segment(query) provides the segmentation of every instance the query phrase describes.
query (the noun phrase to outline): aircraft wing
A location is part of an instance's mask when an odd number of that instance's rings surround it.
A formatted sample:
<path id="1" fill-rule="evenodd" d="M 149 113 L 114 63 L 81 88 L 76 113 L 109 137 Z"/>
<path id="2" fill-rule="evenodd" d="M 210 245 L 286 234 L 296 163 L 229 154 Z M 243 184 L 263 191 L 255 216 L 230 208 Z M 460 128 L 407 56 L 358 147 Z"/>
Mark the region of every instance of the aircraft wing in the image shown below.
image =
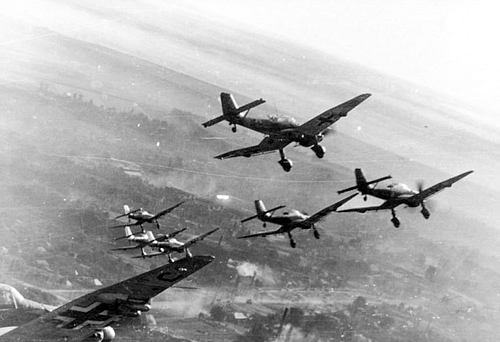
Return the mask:
<path id="1" fill-rule="evenodd" d="M 128 316 L 137 312 L 137 308 L 144 306 L 153 297 L 209 264 L 215 259 L 211 256 L 195 256 L 191 258 L 184 258 L 128 279 L 119 283 L 94 291 L 39 317 L 32 321 L 8 332 L 0 337 L 0 341 L 5 342 L 33 341 L 70 342 L 79 342 L 95 336 L 96 332 L 118 321 L 125 321 Z"/>
<path id="2" fill-rule="evenodd" d="M 400 205 L 404 203 L 400 201 L 387 201 L 378 206 L 363 207 L 357 208 L 353 208 L 337 211 L 340 212 L 355 212 L 364 213 L 368 211 L 369 211 L 389 210 L 395 208 Z"/>
<path id="3" fill-rule="evenodd" d="M 153 216 L 152 220 L 154 220 L 160 218 L 160 217 L 165 215 L 169 213 L 184 203 L 184 201 L 162 211 L 158 213 L 154 216 Z"/>
<path id="4" fill-rule="evenodd" d="M 279 229 L 273 231 L 261 232 L 243 236 L 238 237 L 238 239 L 248 238 L 259 237 L 264 237 L 272 235 L 276 235 L 284 233 L 284 231 L 281 226 Z"/>
<path id="5" fill-rule="evenodd" d="M 282 149 L 292 142 L 292 141 L 284 137 L 273 135 L 272 137 L 270 136 L 264 138 L 259 145 L 257 145 L 241 149 L 235 150 L 217 156 L 214 158 L 221 159 L 225 159 L 242 156 L 246 157 L 250 157 L 254 155 L 258 155 L 268 153 L 277 150 Z"/>
<path id="6" fill-rule="evenodd" d="M 184 247 L 187 248 L 199 241 L 203 240 L 203 239 L 220 229 L 218 228 L 217 228 L 198 236 L 184 243 Z"/>
<path id="7" fill-rule="evenodd" d="M 146 247 L 147 246 L 136 245 L 132 245 L 134 246 L 129 246 L 119 247 L 111 249 L 112 250 L 128 250 L 140 248 L 142 247 Z"/>
<path id="8" fill-rule="evenodd" d="M 372 94 L 362 94 L 350 100 L 330 109 L 301 125 L 298 129 L 302 132 L 311 135 L 316 135 L 322 132 L 342 117 L 347 116 L 347 113 L 367 99 Z"/>
<path id="9" fill-rule="evenodd" d="M 167 254 L 167 251 L 163 252 L 155 252 L 147 254 L 132 256 L 131 258 L 137 259 L 142 258 L 150 258 L 158 256 Z"/>
<path id="10" fill-rule="evenodd" d="M 322 219 L 332 212 L 335 211 L 341 206 L 350 200 L 354 197 L 358 195 L 357 194 L 353 194 L 321 210 L 310 217 L 306 220 L 314 224 Z"/>
<path id="11" fill-rule="evenodd" d="M 434 185 L 428 188 L 423 190 L 417 194 L 413 196 L 408 199 L 410 201 L 414 201 L 420 203 L 429 197 L 441 191 L 447 187 L 451 187 L 454 183 L 474 172 L 472 171 L 468 171 L 456 176 Z"/>

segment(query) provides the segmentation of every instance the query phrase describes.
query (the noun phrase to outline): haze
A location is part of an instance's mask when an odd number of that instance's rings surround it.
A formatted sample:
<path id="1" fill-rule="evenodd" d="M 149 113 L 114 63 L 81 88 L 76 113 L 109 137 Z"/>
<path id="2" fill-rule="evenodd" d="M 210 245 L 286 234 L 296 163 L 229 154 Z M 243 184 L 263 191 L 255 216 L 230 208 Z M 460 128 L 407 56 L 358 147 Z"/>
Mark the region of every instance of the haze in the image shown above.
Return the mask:
<path id="1" fill-rule="evenodd" d="M 485 108 L 489 108 L 490 119 L 499 124 L 498 114 L 500 105 L 497 100 L 500 88 L 496 75 L 500 75 L 500 46 L 496 41 L 500 26 L 497 16 L 500 7 L 497 1 L 368 1 L 364 0 L 346 1 L 242 1 L 236 2 L 221 0 L 195 3 L 212 16 L 224 18 L 252 30 L 257 30 L 306 45 L 344 59 L 385 72 L 436 90 Z"/>

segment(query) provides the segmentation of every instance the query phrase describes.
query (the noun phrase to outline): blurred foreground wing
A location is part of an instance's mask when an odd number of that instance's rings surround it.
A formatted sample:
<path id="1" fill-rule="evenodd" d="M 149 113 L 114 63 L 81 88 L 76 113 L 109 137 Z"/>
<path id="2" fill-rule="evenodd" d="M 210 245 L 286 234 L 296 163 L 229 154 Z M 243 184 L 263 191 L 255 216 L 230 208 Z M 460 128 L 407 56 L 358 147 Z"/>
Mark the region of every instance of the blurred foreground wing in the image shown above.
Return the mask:
<path id="1" fill-rule="evenodd" d="M 2 342 L 36 341 L 67 342 L 80 342 L 92 336 L 99 330 L 115 322 L 125 320 L 131 311 L 127 305 L 135 305 L 148 302 L 152 298 L 173 285 L 212 262 L 214 258 L 210 256 L 193 256 L 195 257 L 181 259 L 113 285 L 98 290 L 83 296 L 48 313 L 30 322 L 8 332 L 1 337 Z"/>

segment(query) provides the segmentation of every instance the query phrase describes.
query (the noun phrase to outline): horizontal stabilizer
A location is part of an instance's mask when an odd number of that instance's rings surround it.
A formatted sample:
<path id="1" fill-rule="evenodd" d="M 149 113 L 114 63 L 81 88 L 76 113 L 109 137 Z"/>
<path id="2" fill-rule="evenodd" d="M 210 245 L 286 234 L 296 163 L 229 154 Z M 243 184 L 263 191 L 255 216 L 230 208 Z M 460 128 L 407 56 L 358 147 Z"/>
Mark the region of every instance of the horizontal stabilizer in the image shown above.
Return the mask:
<path id="1" fill-rule="evenodd" d="M 370 181 L 366 183 L 367 185 L 370 184 L 376 183 L 386 180 L 391 179 L 393 178 L 389 175 L 375 180 Z"/>
<path id="2" fill-rule="evenodd" d="M 354 186 L 341 190 L 337 191 L 338 194 L 340 194 L 350 191 L 355 190 L 359 187 L 355 186 Z"/>
<path id="3" fill-rule="evenodd" d="M 216 124 L 225 120 L 224 116 L 222 115 L 218 117 L 217 117 L 206 122 L 202 124 L 205 128 Z"/>
<path id="4" fill-rule="evenodd" d="M 285 205 L 281 205 L 274 208 L 268 210 L 262 213 L 261 214 L 261 215 L 265 215 L 269 213 L 271 213 L 275 211 L 286 207 Z M 258 215 L 253 215 L 255 216 L 252 216 L 240 221 L 242 223 L 249 221 L 258 217 Z"/>
<path id="5" fill-rule="evenodd" d="M 253 101 L 252 102 L 242 106 L 236 109 L 236 112 L 239 113 L 249 110 L 261 104 L 265 103 L 265 100 L 261 99 Z"/>

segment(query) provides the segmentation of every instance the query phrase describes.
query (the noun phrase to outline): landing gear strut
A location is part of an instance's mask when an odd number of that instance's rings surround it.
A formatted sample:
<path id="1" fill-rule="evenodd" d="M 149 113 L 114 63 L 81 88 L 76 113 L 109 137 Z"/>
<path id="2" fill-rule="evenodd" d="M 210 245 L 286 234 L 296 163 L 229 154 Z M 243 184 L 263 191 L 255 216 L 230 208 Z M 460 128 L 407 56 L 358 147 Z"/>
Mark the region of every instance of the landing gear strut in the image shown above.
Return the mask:
<path id="1" fill-rule="evenodd" d="M 427 219 L 430 217 L 430 213 L 428 209 L 425 206 L 423 202 L 422 204 L 422 210 L 420 211 L 424 218 Z"/>
<path id="2" fill-rule="evenodd" d="M 292 233 L 288 233 L 288 235 L 290 242 L 290 246 L 293 248 L 297 247 L 296 246 L 296 244 L 291 234 Z"/>
<path id="3" fill-rule="evenodd" d="M 292 167 L 292 161 L 286 158 L 284 154 L 283 149 L 280 149 L 279 151 L 281 159 L 280 160 L 278 163 L 280 164 L 285 172 L 290 172 L 290 171 Z"/>
<path id="4" fill-rule="evenodd" d="M 320 235 L 318 230 L 314 227 L 313 228 L 313 234 L 316 239 L 320 239 Z"/>
<path id="5" fill-rule="evenodd" d="M 326 151 L 324 147 L 318 144 L 316 144 L 311 148 L 315 153 L 318 158 L 323 158 L 325 154 L 325 150 Z"/>
<path id="6" fill-rule="evenodd" d="M 396 216 L 394 209 L 391 209 L 392 218 L 391 221 L 395 227 L 396 228 L 398 228 L 400 226 L 400 222 L 398 218 Z"/>

